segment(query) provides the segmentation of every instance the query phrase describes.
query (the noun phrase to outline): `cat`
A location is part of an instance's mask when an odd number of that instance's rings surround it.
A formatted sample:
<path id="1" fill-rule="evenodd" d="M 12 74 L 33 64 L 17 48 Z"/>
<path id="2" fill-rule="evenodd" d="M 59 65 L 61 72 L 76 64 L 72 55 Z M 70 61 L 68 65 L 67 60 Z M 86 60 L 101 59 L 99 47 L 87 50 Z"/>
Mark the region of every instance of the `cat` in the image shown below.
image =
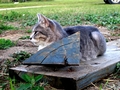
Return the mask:
<path id="1" fill-rule="evenodd" d="M 51 44 L 61 39 L 66 37 L 79 31 L 80 31 L 80 53 L 81 59 L 82 61 L 91 60 L 97 58 L 97 56 L 103 55 L 105 53 L 106 49 L 106 41 L 104 37 L 96 27 L 90 26 L 71 26 L 63 28 L 62 27 L 59 23 L 54 20 L 52 20 L 48 18 L 41 14 L 37 14 L 38 19 L 38 23 L 36 23 L 32 30 L 32 34 L 30 35 L 30 39 L 33 44 L 38 46 L 38 50 L 42 49 Z"/>

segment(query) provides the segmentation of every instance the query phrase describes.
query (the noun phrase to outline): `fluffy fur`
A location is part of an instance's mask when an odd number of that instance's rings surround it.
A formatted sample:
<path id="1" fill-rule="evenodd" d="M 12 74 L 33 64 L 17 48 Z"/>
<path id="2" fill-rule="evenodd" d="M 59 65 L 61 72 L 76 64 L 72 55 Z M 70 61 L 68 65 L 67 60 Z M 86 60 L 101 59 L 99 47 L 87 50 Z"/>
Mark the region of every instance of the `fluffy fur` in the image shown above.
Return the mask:
<path id="1" fill-rule="evenodd" d="M 97 56 L 102 55 L 105 53 L 106 49 L 106 42 L 104 37 L 99 31 L 97 28 L 90 26 L 72 26 L 64 28 L 62 28 L 60 24 L 53 20 L 51 20 L 40 14 L 37 14 L 38 20 L 38 22 L 34 27 L 32 31 L 32 33 L 30 37 L 32 43 L 33 42 L 35 45 L 39 46 L 38 49 L 39 50 L 57 41 L 70 35 L 75 33 L 76 32 L 80 31 L 80 50 L 81 60 L 83 61 L 87 60 L 91 60 L 97 58 Z"/>

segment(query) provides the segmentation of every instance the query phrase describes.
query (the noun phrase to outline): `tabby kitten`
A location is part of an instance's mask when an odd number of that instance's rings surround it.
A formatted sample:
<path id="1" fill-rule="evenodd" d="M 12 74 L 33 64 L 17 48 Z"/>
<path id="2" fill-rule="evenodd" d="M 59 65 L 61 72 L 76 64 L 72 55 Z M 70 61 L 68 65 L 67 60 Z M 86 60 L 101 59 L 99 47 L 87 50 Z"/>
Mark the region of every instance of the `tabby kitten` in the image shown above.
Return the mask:
<path id="1" fill-rule="evenodd" d="M 64 28 L 62 28 L 62 26 L 60 24 L 53 20 L 51 20 L 40 14 L 37 14 L 38 20 L 38 22 L 34 27 L 32 31 L 32 33 L 30 37 L 31 43 L 32 41 L 35 45 L 39 46 L 38 49 L 39 50 L 57 41 L 70 35 L 75 33 L 76 32 L 80 31 L 80 53 L 81 59 L 82 61 L 91 60 L 97 58 L 97 56 L 102 55 L 105 53 L 106 49 L 106 42 L 104 37 L 99 31 L 97 28 L 90 26 L 72 26 Z"/>

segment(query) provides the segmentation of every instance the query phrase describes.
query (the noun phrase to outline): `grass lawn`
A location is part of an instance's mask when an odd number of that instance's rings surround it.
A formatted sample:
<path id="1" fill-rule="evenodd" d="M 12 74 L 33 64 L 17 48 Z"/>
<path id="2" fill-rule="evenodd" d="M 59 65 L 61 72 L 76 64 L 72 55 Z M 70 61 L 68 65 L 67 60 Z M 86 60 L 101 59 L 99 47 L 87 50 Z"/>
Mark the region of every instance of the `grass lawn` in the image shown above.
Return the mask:
<path id="1" fill-rule="evenodd" d="M 78 25 L 83 23 L 87 24 L 87 22 L 89 22 L 93 24 L 96 24 L 104 26 L 110 27 L 110 25 L 115 25 L 111 27 L 115 27 L 119 28 L 120 18 L 119 19 L 120 14 L 119 3 L 118 5 L 116 4 L 113 5 L 107 4 L 104 3 L 103 0 L 55 0 L 53 1 L 32 2 L 28 2 L 16 4 L 11 3 L 7 4 L 8 3 L 0 4 L 0 8 L 12 7 L 18 7 L 35 6 L 39 6 L 41 7 L 24 9 L 10 10 L 0 11 L 0 18 L 3 19 L 3 18 L 7 20 L 8 22 L 12 17 L 12 20 L 22 20 L 26 19 L 27 23 L 28 21 L 29 23 L 34 21 L 35 22 L 31 25 L 35 24 L 36 18 L 36 14 L 39 13 L 43 14 L 49 18 L 53 19 L 59 22 L 64 26 L 71 25 Z M 113 29 L 115 28 L 110 28 Z M 7 17 L 9 18 L 6 18 Z M 33 21 L 30 21 L 31 20 Z"/>
<path id="2" fill-rule="evenodd" d="M 83 4 L 90 3 L 94 3 L 92 4 L 96 3 L 100 4 L 104 4 L 105 3 L 101 0 L 102 1 L 98 0 L 100 1 L 96 0 L 88 0 L 90 1 L 86 0 L 87 1 L 83 0 L 54 0 L 50 1 L 46 1 L 32 2 L 26 2 L 17 4 L 11 3 L 2 3 L 0 4 L 0 8 L 10 8 L 17 7 L 30 6 L 38 6 L 42 5 L 40 6 L 45 5 L 67 5 L 65 4 L 70 5 L 71 4 L 72 5 L 73 4 L 77 4 L 82 3 L 83 7 L 85 5 Z"/>
<path id="3" fill-rule="evenodd" d="M 102 1 L 104 0 L 56 0 L 52 1 L 46 1 L 42 2 L 44 1 L 34 2 L 28 2 L 16 4 L 12 3 L 8 3 L 4 4 L 6 3 L 2 4 L 1 2 L 0 7 L 1 8 L 8 8 L 19 7 L 34 6 L 43 6 L 43 7 L 32 9 L 18 10 L 16 11 L 22 12 L 27 11 L 33 14 L 35 13 L 39 13 L 38 12 L 47 14 L 50 13 L 62 13 L 69 12 L 67 13 L 71 12 L 74 13 L 72 12 L 77 13 L 82 13 L 86 14 L 91 13 L 104 14 L 112 12 L 118 12 L 120 11 L 119 7 L 119 3 L 118 5 L 114 5 L 106 4 Z"/>

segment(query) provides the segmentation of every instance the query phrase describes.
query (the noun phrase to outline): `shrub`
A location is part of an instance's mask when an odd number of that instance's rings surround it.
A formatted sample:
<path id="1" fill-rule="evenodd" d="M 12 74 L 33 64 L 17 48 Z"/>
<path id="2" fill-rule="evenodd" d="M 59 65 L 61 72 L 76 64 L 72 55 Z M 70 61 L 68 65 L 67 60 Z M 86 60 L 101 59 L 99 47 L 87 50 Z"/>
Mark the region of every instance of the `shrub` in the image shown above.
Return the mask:
<path id="1" fill-rule="evenodd" d="M 6 49 L 7 49 L 15 45 L 15 43 L 8 39 L 0 39 L 0 49 L 3 49 L 1 50 Z"/>
<path id="2" fill-rule="evenodd" d="M 14 29 L 18 29 L 10 25 L 0 24 L 0 33 L 1 35 L 3 31 Z"/>
<path id="3" fill-rule="evenodd" d="M 14 29 L 14 27 L 9 25 L 0 24 L 0 30 L 3 30 Z"/>
<path id="4" fill-rule="evenodd" d="M 31 55 L 31 54 L 24 51 L 20 51 L 20 52 L 15 53 L 11 56 L 13 57 L 15 61 L 21 61 L 25 60 L 25 59 L 30 57 Z"/>
<path id="5" fill-rule="evenodd" d="M 10 12 L 5 14 L 0 14 L 0 19 L 7 21 L 11 21 L 20 20 L 20 19 L 22 16 L 22 14 L 14 11 L 13 11 Z"/>
<path id="6" fill-rule="evenodd" d="M 27 83 L 20 83 L 20 86 L 16 89 L 19 90 L 44 90 L 44 86 L 45 85 L 41 86 L 39 81 L 43 78 L 43 75 L 39 75 L 35 76 L 33 75 L 31 76 L 27 74 L 23 74 L 21 78 Z"/>

